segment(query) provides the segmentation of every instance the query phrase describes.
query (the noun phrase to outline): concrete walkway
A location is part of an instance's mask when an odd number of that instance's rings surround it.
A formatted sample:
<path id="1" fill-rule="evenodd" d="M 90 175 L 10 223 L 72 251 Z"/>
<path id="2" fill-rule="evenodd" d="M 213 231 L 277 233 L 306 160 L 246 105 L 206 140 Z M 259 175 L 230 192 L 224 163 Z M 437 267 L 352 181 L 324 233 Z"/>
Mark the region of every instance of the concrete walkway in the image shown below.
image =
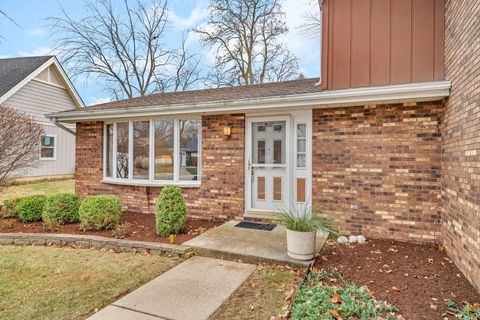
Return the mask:
<path id="1" fill-rule="evenodd" d="M 254 265 L 195 256 L 177 266 L 93 315 L 89 320 L 152 320 L 156 319 L 175 320 L 205 320 L 218 309 L 221 305 L 251 274 L 255 269 Z"/>

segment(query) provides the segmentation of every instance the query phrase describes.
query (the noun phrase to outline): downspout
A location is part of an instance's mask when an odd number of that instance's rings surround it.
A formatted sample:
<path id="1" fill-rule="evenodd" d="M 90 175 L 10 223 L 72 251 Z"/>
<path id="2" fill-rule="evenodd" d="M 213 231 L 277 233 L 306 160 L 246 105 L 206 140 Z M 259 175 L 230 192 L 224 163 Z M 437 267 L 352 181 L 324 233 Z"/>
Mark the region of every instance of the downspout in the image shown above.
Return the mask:
<path id="1" fill-rule="evenodd" d="M 322 15 L 323 0 L 318 0 L 319 5 L 320 23 L 320 30 L 319 34 L 320 38 L 320 46 L 319 55 L 320 59 L 319 66 L 319 80 L 316 84 L 315 82 L 315 86 L 319 87 L 322 83 L 322 44 L 323 38 L 322 40 L 323 26 L 323 13 Z"/>
<path id="2" fill-rule="evenodd" d="M 76 136 L 76 132 L 67 127 L 62 124 L 58 122 L 56 117 L 52 118 L 51 119 L 52 123 L 56 125 L 58 127 L 73 135 L 74 136 Z"/>

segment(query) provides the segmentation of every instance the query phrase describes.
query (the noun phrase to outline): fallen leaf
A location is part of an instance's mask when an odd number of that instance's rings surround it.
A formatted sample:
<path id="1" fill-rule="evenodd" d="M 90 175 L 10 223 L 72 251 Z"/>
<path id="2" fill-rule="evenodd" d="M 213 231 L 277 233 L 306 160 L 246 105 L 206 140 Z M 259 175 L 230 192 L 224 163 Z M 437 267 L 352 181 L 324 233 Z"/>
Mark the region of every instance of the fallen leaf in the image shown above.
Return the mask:
<path id="1" fill-rule="evenodd" d="M 335 319 L 340 320 L 342 319 L 337 310 L 330 310 L 328 311 Z"/>
<path id="2" fill-rule="evenodd" d="M 392 290 L 396 292 L 400 292 L 401 290 L 397 287 L 393 286 L 395 287 L 392 287 Z"/>
<path id="3" fill-rule="evenodd" d="M 341 296 L 337 293 L 335 292 L 332 297 L 331 300 L 332 303 L 337 304 L 341 304 L 343 300 L 342 300 Z"/>
<path id="4" fill-rule="evenodd" d="M 471 306 L 469 308 L 470 311 L 480 310 L 480 304 L 475 304 Z"/>

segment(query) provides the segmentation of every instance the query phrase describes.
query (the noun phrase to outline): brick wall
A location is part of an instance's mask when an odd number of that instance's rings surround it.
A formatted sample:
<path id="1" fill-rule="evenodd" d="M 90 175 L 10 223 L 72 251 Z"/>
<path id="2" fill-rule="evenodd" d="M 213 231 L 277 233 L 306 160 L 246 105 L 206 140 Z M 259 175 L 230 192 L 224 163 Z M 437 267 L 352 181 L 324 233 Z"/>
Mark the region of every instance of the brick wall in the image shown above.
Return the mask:
<path id="1" fill-rule="evenodd" d="M 440 219 L 439 210 L 441 183 L 441 136 L 439 130 L 443 106 L 441 102 L 431 103 L 362 106 L 347 108 L 317 109 L 313 111 L 313 196 L 314 202 L 333 214 L 342 229 L 353 234 L 363 234 L 370 237 L 389 238 L 419 242 L 439 242 Z"/>
<path id="2" fill-rule="evenodd" d="M 232 218 L 239 218 L 243 215 L 244 201 L 244 185 L 243 181 L 244 171 L 244 155 L 245 119 L 244 115 L 216 115 L 212 116 L 203 116 L 202 121 L 202 183 L 200 188 L 183 188 L 189 215 L 194 217 L 231 219 Z M 82 198 L 88 195 L 103 194 L 111 194 L 119 196 L 125 210 L 147 213 L 153 213 L 155 201 L 161 189 L 157 187 L 126 186 L 102 183 L 103 169 L 103 122 L 83 122 L 77 124 L 76 163 L 76 191 Z M 229 123 L 232 128 L 232 137 L 228 140 L 224 139 L 223 128 L 225 123 Z"/>
<path id="3" fill-rule="evenodd" d="M 444 244 L 450 256 L 473 284 L 480 292 L 480 2 L 471 0 L 448 0 L 446 4 L 446 24 L 445 47 L 446 78 L 452 81 L 451 94 L 446 104 L 444 125 L 442 130 L 443 140 L 443 159 L 442 163 L 443 181 L 442 198 L 443 202 L 442 221 L 442 231 Z"/>

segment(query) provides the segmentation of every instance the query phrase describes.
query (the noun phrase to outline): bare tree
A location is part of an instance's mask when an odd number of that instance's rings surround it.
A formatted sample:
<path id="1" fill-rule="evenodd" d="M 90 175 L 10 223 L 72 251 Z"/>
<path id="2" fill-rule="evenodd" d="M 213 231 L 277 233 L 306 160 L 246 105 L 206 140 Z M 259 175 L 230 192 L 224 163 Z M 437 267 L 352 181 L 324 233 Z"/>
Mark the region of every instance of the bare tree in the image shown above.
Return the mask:
<path id="1" fill-rule="evenodd" d="M 86 75 L 95 75 L 105 80 L 109 91 L 114 98 L 131 98 L 137 96 L 144 96 L 152 93 L 173 90 L 182 90 L 192 85 L 197 81 L 198 67 L 196 56 L 187 53 L 183 41 L 181 50 L 172 50 L 166 47 L 162 41 L 166 33 L 166 28 L 168 12 L 166 0 L 153 0 L 147 5 L 141 1 L 137 0 L 131 5 L 131 1 L 125 0 L 121 4 L 110 0 L 89 0 L 86 5 L 87 16 L 75 21 L 62 7 L 62 15 L 58 17 L 50 17 L 49 19 L 53 32 L 57 37 L 57 48 L 60 52 L 60 58 L 71 70 L 73 76 Z"/>
<path id="2" fill-rule="evenodd" d="M 15 110 L 9 107 L 0 106 L 0 187 L 5 186 L 9 179 L 13 178 L 18 174 L 20 170 L 35 166 L 39 159 L 39 149 L 40 138 L 43 133 L 43 130 L 40 125 L 32 120 L 30 116 Z"/>
<path id="3" fill-rule="evenodd" d="M 285 46 L 279 39 L 288 31 L 286 26 L 284 12 L 282 11 L 281 0 L 212 0 L 210 6 L 206 25 L 195 30 L 199 35 L 204 46 L 211 48 L 215 56 L 215 62 L 214 69 L 210 76 L 210 81 L 217 86 L 246 85 L 274 81 L 281 81 L 291 79 L 297 75 L 298 67 L 297 59 Z"/>
<path id="4" fill-rule="evenodd" d="M 13 19 L 4 11 L 0 9 L 0 16 L 2 16 L 6 18 L 13 23 L 19 28 L 22 29 L 20 25 Z M 3 38 L 2 34 L 1 36 L 0 34 L 0 40 L 4 39 Z"/>
<path id="5" fill-rule="evenodd" d="M 299 28 L 303 33 L 311 37 L 316 38 L 320 36 L 322 20 L 321 19 L 321 8 L 324 0 L 312 0 L 311 3 L 317 2 L 318 5 L 316 5 L 314 10 L 304 13 L 304 22 Z"/>

